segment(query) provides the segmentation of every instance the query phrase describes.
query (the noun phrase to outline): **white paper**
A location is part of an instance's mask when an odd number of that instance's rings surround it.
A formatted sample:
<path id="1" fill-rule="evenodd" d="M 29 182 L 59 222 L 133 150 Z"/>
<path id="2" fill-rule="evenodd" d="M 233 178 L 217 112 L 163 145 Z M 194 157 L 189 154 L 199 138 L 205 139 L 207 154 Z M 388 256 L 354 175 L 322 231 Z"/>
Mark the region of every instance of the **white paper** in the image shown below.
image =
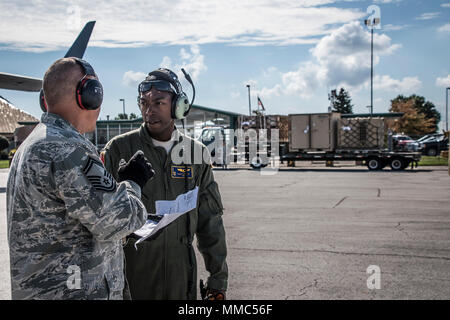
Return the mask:
<path id="1" fill-rule="evenodd" d="M 184 194 L 179 195 L 175 200 L 171 201 L 163 200 L 155 201 L 156 215 L 162 216 L 161 220 L 158 222 L 149 219 L 142 228 L 141 228 L 133 233 L 141 237 L 135 244 L 136 249 L 138 244 L 151 236 L 161 229 L 165 227 L 182 215 L 196 208 L 197 204 L 198 194 L 198 185 L 196 188 Z"/>
<path id="2" fill-rule="evenodd" d="M 162 200 L 155 202 L 156 212 L 157 215 L 177 214 L 184 213 L 191 210 L 195 208 L 197 204 L 198 190 L 198 186 L 196 188 L 186 193 L 179 195 L 176 199 L 172 201 Z"/>

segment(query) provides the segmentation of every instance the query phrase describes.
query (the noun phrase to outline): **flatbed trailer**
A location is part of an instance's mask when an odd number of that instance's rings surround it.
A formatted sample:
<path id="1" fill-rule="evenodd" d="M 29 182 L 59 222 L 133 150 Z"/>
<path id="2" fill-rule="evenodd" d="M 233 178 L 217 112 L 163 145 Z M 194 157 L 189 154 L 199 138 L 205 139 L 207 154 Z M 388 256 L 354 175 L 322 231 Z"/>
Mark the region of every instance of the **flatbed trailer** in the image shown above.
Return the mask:
<path id="1" fill-rule="evenodd" d="M 279 130 L 278 142 L 276 144 L 276 150 L 271 150 L 272 146 L 271 139 L 267 136 L 261 141 L 256 140 L 234 141 L 227 141 L 224 137 L 224 144 L 231 144 L 231 149 L 224 154 L 225 165 L 231 161 L 249 164 L 254 169 L 262 168 L 276 160 L 293 162 L 298 161 L 363 161 L 369 170 L 380 170 L 389 165 L 393 171 L 405 170 L 410 164 L 412 169 L 417 166 L 421 158 L 421 153 L 416 151 L 395 149 L 393 145 L 392 134 L 385 129 L 384 118 L 361 117 L 350 120 L 340 120 L 340 113 L 330 113 L 328 114 L 295 114 L 287 116 L 273 115 L 266 116 L 263 120 L 257 117 L 248 117 L 241 120 L 242 126 L 246 122 L 250 129 L 261 130 L 261 121 L 265 123 L 263 128 L 274 128 Z M 209 129 L 205 129 L 206 135 Z M 250 148 L 250 143 L 254 144 Z"/>
<path id="2" fill-rule="evenodd" d="M 405 170 L 411 163 L 411 168 L 417 167 L 417 163 L 421 160 L 421 152 L 406 152 L 372 149 L 363 150 L 338 150 L 331 152 L 332 151 L 300 152 L 288 152 L 280 156 L 281 161 L 365 161 L 366 165 L 369 170 L 380 170 L 389 165 L 393 171 Z"/>

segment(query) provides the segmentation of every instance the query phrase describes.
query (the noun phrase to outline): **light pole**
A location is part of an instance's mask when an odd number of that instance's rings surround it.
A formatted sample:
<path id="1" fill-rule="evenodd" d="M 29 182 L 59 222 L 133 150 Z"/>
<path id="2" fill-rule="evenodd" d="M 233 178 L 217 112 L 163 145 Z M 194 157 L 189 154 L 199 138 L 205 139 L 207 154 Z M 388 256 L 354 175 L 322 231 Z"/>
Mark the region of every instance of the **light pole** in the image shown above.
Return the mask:
<path id="1" fill-rule="evenodd" d="M 369 27 L 370 27 L 371 31 L 371 105 L 370 103 L 371 108 L 370 113 L 372 117 L 373 111 L 373 31 L 374 27 L 380 23 L 380 18 L 375 18 L 371 20 L 369 19 L 364 20 L 365 25 Z"/>
<path id="2" fill-rule="evenodd" d="M 448 90 L 450 90 L 450 87 L 447 87 L 446 90 L 446 131 L 448 131 Z"/>
<path id="3" fill-rule="evenodd" d="M 248 89 L 249 106 L 249 113 L 250 117 L 252 115 L 251 112 L 251 105 L 250 90 L 250 85 L 246 85 L 246 86 Z"/>
<path id="4" fill-rule="evenodd" d="M 120 99 L 118 100 L 123 102 L 123 111 L 124 117 L 126 115 L 125 110 L 125 99 Z"/>

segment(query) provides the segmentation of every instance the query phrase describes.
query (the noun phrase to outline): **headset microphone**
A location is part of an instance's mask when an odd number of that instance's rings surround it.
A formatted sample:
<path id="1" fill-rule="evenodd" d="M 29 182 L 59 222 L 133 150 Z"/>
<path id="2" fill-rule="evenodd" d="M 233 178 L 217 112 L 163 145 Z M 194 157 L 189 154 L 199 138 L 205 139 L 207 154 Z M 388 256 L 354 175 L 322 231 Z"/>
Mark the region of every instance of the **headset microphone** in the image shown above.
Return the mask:
<path id="1" fill-rule="evenodd" d="M 182 68 L 181 69 L 187 81 L 191 84 L 193 91 L 193 95 L 188 111 L 189 111 L 193 104 L 195 99 L 195 87 L 191 78 L 189 74 Z M 187 115 L 187 112 L 186 113 Z"/>

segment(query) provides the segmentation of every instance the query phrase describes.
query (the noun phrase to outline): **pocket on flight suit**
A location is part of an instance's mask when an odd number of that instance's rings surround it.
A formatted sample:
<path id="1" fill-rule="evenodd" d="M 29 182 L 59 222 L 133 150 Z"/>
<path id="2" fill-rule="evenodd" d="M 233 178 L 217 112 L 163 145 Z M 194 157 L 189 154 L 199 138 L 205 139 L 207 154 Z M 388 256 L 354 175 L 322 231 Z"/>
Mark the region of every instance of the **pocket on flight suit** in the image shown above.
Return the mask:
<path id="1" fill-rule="evenodd" d="M 219 194 L 218 184 L 214 181 L 207 189 L 208 196 L 207 197 L 208 201 L 208 205 L 212 211 L 212 212 L 222 215 L 223 213 L 223 205 L 221 199 L 220 192 Z"/>

